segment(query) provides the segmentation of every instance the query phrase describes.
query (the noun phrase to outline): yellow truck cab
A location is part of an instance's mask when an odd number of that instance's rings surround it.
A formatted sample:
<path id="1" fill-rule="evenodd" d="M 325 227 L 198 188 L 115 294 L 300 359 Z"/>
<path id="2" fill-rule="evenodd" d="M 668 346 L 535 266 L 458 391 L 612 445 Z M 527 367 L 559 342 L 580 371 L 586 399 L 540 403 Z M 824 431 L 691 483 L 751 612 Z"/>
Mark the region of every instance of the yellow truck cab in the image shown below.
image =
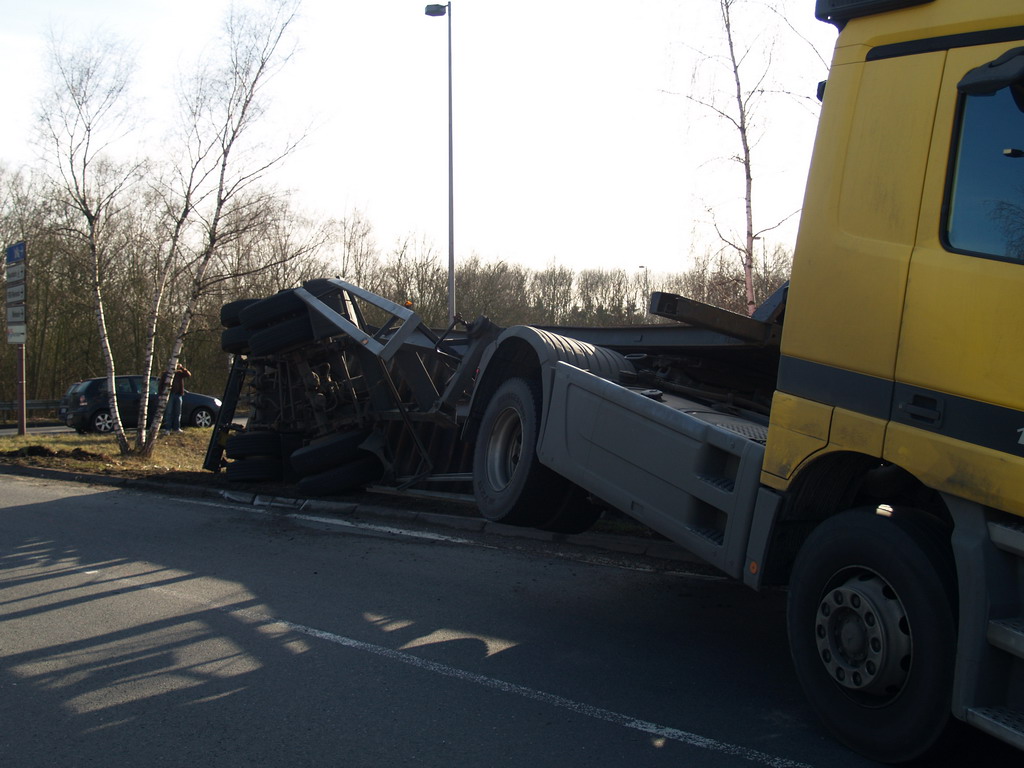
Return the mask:
<path id="1" fill-rule="evenodd" d="M 888 761 L 912 758 L 939 737 L 945 711 L 1024 749 L 1024 560 L 1024 338 L 1015 301 L 1024 291 L 1024 5 L 1011 0 L 818 0 L 818 16 L 841 27 L 822 108 L 796 249 L 761 482 L 789 499 L 782 526 L 819 525 L 803 545 L 791 577 L 790 630 L 797 670 L 808 696 L 833 733 L 869 756 Z M 893 611 L 885 638 L 876 633 L 880 611 Z M 877 507 L 848 512 L 862 501 Z M 888 653 L 873 659 L 874 644 Z M 924 648 L 923 632 L 936 638 Z"/>

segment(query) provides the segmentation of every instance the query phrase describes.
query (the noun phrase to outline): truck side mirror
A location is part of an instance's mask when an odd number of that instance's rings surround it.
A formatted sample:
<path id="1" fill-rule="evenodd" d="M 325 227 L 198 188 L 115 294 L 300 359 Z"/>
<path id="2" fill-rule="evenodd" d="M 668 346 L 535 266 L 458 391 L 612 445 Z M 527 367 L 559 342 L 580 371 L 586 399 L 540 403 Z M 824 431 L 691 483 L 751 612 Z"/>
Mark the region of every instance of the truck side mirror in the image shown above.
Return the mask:
<path id="1" fill-rule="evenodd" d="M 980 96 L 989 96 L 1006 87 L 1024 83 L 1024 47 L 1018 47 L 1008 51 L 992 61 L 971 70 L 961 79 L 957 86 L 959 91 L 967 95 Z M 1015 91 L 1014 96 L 1020 107 L 1020 99 Z"/>

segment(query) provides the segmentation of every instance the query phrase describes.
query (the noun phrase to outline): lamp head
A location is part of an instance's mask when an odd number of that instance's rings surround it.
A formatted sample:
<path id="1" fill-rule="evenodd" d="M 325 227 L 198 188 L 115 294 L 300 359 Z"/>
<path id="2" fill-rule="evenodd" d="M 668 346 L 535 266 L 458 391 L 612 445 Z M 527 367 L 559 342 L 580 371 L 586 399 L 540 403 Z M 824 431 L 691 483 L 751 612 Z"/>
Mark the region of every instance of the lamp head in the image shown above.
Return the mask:
<path id="1" fill-rule="evenodd" d="M 426 6 L 425 10 L 425 14 L 429 16 L 433 16 L 437 17 L 446 15 L 448 6 L 439 4 L 431 4 Z"/>

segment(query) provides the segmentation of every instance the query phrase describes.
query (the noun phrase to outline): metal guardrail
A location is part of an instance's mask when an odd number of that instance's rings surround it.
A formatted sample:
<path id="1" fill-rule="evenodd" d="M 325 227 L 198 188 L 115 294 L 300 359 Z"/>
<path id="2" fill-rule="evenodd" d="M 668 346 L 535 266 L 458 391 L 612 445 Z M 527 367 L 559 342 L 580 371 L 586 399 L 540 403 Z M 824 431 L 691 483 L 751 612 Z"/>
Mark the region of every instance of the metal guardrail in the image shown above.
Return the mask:
<path id="1" fill-rule="evenodd" d="M 52 400 L 26 400 L 26 410 L 30 411 L 37 410 L 56 410 L 60 404 L 60 399 Z M 0 412 L 5 411 L 12 411 L 17 410 L 18 404 L 14 401 L 0 401 Z"/>

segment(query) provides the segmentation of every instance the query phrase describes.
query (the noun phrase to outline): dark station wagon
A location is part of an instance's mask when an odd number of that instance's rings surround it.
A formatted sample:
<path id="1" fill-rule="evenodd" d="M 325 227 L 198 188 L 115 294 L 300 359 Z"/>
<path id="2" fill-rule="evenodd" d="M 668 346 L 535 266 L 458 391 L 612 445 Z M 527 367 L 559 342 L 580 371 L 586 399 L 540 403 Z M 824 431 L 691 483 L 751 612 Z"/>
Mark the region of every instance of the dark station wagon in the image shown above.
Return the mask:
<path id="1" fill-rule="evenodd" d="M 62 422 L 80 432 L 110 432 L 113 428 L 113 421 L 109 408 L 106 377 L 84 380 L 71 385 L 62 399 L 58 415 Z M 118 411 L 124 427 L 137 427 L 139 400 L 144 387 L 145 377 L 136 375 L 115 376 Z M 181 426 L 208 427 L 213 425 L 220 410 L 221 401 L 214 397 L 186 391 L 183 397 Z M 149 414 L 155 408 L 158 389 L 158 379 L 152 376 L 149 380 Z"/>

